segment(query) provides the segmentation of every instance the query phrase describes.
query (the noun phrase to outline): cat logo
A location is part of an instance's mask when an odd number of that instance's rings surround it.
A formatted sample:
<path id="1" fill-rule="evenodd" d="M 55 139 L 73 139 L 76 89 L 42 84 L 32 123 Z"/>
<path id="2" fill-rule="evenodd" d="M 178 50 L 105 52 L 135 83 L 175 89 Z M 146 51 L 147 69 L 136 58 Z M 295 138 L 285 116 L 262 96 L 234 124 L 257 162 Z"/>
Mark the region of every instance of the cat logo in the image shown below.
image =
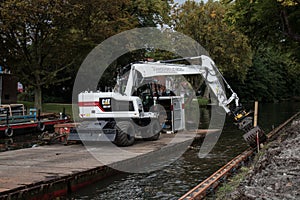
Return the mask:
<path id="1" fill-rule="evenodd" d="M 111 106 L 111 99 L 102 99 L 102 104 L 103 108 L 110 108 Z"/>

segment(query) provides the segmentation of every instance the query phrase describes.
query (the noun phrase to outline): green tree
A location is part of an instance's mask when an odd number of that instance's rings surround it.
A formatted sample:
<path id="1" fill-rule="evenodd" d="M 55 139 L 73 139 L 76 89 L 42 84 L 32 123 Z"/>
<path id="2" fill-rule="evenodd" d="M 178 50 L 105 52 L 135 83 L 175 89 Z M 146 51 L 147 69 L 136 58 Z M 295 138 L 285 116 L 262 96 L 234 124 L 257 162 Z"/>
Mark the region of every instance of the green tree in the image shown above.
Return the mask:
<path id="1" fill-rule="evenodd" d="M 74 0 L 73 4 L 80 8 L 78 16 L 72 30 L 72 37 L 76 38 L 77 60 L 77 70 L 78 68 L 85 57 L 92 49 L 106 39 L 123 31 L 138 27 L 153 26 L 158 26 L 156 25 L 167 23 L 169 19 L 170 6 L 169 1 L 165 0 L 164 1 L 158 0 L 119 0 L 115 1 L 105 0 L 95 0 L 85 1 L 78 3 L 78 1 Z M 104 90 L 105 86 L 113 87 L 115 84 L 115 78 L 122 67 L 134 61 L 141 60 L 144 58 L 144 50 L 134 51 L 121 57 L 111 64 L 101 77 L 101 79 L 98 84 L 99 85 L 99 89 Z M 68 85 L 68 88 L 72 89 L 74 79 L 69 80 L 71 81 L 64 82 L 64 85 Z M 70 70 L 72 77 L 76 77 L 76 70 Z M 53 87 L 54 91 L 57 87 Z"/>
<path id="2" fill-rule="evenodd" d="M 0 64 L 10 68 L 12 72 L 19 75 L 22 82 L 25 85 L 33 86 L 35 94 L 35 106 L 41 109 L 42 95 L 42 89 L 47 88 L 52 91 L 57 90 L 57 86 L 62 83 L 67 84 L 67 88 L 71 88 L 76 72 L 82 61 L 90 50 L 107 38 L 122 31 L 136 27 L 149 26 L 156 26 L 156 24 L 163 24 L 169 17 L 169 1 L 153 0 L 149 1 L 145 0 L 118 0 L 114 1 L 106 0 L 98 0 L 82 1 L 68 0 L 64 1 L 56 0 L 51 1 L 47 0 L 3 0 L 0 5 L 0 30 L 2 46 L 0 48 L 1 55 Z"/>
<path id="3" fill-rule="evenodd" d="M 228 77 L 234 77 L 242 82 L 245 78 L 248 70 L 251 65 L 251 61 L 252 55 L 250 46 L 249 46 L 247 37 L 237 30 L 234 26 L 230 26 L 224 21 L 224 17 L 227 10 L 226 6 L 225 6 L 220 3 L 209 0 L 207 3 L 197 3 L 193 1 L 188 1 L 174 9 L 173 17 L 174 21 L 174 26 L 176 30 L 190 36 L 202 45 L 207 50 L 218 66 L 223 74 Z"/>
<path id="4" fill-rule="evenodd" d="M 300 95 L 298 78 L 300 74 L 300 50 L 299 46 L 300 32 L 299 20 L 300 12 L 300 4 L 298 0 L 263 0 L 265 1 L 255 0 L 250 1 L 246 0 L 237 0 L 235 1 L 222 1 L 228 4 L 229 9 L 226 15 L 226 21 L 235 26 L 241 31 L 249 37 L 255 55 L 254 60 L 254 69 L 259 71 L 255 73 L 263 72 L 270 69 L 273 75 L 273 80 L 280 81 L 276 84 L 273 82 L 269 82 L 267 86 L 264 79 L 259 79 L 268 90 L 265 94 L 270 92 L 270 99 L 284 97 Z M 252 88 L 252 86 L 257 89 L 256 84 L 250 85 Z M 248 79 L 254 78 L 250 74 Z M 279 86 L 274 89 L 274 84 Z M 278 78 L 284 75 L 284 79 Z M 281 87 L 286 87 L 283 89 L 277 89 Z M 261 95 L 265 100 L 265 95 Z M 255 91 L 259 93 L 258 89 L 253 91 Z"/>
<path id="5" fill-rule="evenodd" d="M 299 0 L 263 0 L 265 1 L 257 0 L 239 0 L 233 1 L 229 0 L 225 0 L 226 4 L 230 5 L 230 9 L 227 13 L 226 19 L 232 24 L 236 25 L 241 30 L 250 37 L 255 47 L 257 43 L 277 43 L 289 40 L 294 41 L 300 42 L 300 29 L 299 24 L 300 8 L 299 10 L 300 5 Z"/>
<path id="6" fill-rule="evenodd" d="M 277 49 L 269 48 L 259 48 L 256 52 L 253 58 L 253 65 L 248 72 L 247 77 L 243 85 L 241 85 L 238 89 L 239 94 L 242 94 L 244 98 L 243 99 L 251 100 L 255 100 L 271 102 L 284 99 L 288 97 L 287 92 L 287 86 L 290 84 L 287 79 L 288 73 L 286 69 L 286 63 L 283 61 L 287 58 L 284 58 L 285 55 L 280 53 Z"/>
<path id="7" fill-rule="evenodd" d="M 1 2 L 0 7 L 0 33 L 2 41 L 0 61 L 7 61 L 4 63 L 15 74 L 19 76 L 24 85 L 30 85 L 34 87 L 35 99 L 35 107 L 41 110 L 42 94 L 42 87 L 49 84 L 54 84 L 69 78 L 65 77 L 58 80 L 57 75 L 70 66 L 73 60 L 67 55 L 71 53 L 67 51 L 72 42 L 68 36 L 74 18 L 77 12 L 76 8 L 71 5 L 66 1 L 54 0 L 50 2 L 47 0 L 6 0 Z"/>

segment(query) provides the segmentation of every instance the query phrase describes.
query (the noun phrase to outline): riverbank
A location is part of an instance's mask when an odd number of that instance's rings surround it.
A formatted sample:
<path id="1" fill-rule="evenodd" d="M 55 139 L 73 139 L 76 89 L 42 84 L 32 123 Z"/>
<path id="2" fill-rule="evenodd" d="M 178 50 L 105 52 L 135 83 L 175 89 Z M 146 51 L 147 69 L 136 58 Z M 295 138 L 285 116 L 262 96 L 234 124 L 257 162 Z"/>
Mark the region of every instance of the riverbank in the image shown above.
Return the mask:
<path id="1" fill-rule="evenodd" d="M 291 123 L 287 128 L 283 129 L 277 137 L 271 138 L 270 143 L 263 148 L 259 154 L 258 153 L 250 167 L 243 167 L 240 171 L 230 182 L 219 189 L 217 193 L 217 199 L 293 199 L 300 199 L 300 164 L 300 119 L 298 118 Z"/>

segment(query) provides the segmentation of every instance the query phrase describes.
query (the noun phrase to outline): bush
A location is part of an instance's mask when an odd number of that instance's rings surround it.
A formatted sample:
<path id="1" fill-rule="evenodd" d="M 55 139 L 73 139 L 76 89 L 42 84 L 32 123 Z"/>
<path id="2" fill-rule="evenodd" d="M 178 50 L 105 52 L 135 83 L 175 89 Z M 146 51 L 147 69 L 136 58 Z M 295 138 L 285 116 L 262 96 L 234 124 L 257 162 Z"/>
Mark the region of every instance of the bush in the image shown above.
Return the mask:
<path id="1" fill-rule="evenodd" d="M 18 101 L 27 101 L 31 102 L 34 101 L 34 94 L 30 92 L 21 92 L 23 93 L 18 93 L 17 97 Z"/>

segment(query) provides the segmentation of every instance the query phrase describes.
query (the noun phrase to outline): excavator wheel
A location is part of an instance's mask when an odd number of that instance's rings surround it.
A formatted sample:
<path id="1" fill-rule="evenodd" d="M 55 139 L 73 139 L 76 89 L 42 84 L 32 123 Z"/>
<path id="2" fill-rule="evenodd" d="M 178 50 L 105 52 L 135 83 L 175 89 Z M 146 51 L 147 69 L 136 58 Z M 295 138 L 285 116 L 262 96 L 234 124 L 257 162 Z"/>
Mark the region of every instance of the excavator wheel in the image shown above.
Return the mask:
<path id="1" fill-rule="evenodd" d="M 126 121 L 120 121 L 122 122 L 118 122 L 116 126 L 117 130 L 117 134 L 116 138 L 114 142 L 117 146 L 132 146 L 135 141 L 135 131 L 134 127 L 130 122 Z"/>
<path id="2" fill-rule="evenodd" d="M 159 139 L 160 135 L 161 128 L 158 121 L 156 120 L 150 123 L 150 128 L 149 133 L 146 134 L 148 135 L 143 135 L 143 140 L 148 141 L 154 141 Z"/>

